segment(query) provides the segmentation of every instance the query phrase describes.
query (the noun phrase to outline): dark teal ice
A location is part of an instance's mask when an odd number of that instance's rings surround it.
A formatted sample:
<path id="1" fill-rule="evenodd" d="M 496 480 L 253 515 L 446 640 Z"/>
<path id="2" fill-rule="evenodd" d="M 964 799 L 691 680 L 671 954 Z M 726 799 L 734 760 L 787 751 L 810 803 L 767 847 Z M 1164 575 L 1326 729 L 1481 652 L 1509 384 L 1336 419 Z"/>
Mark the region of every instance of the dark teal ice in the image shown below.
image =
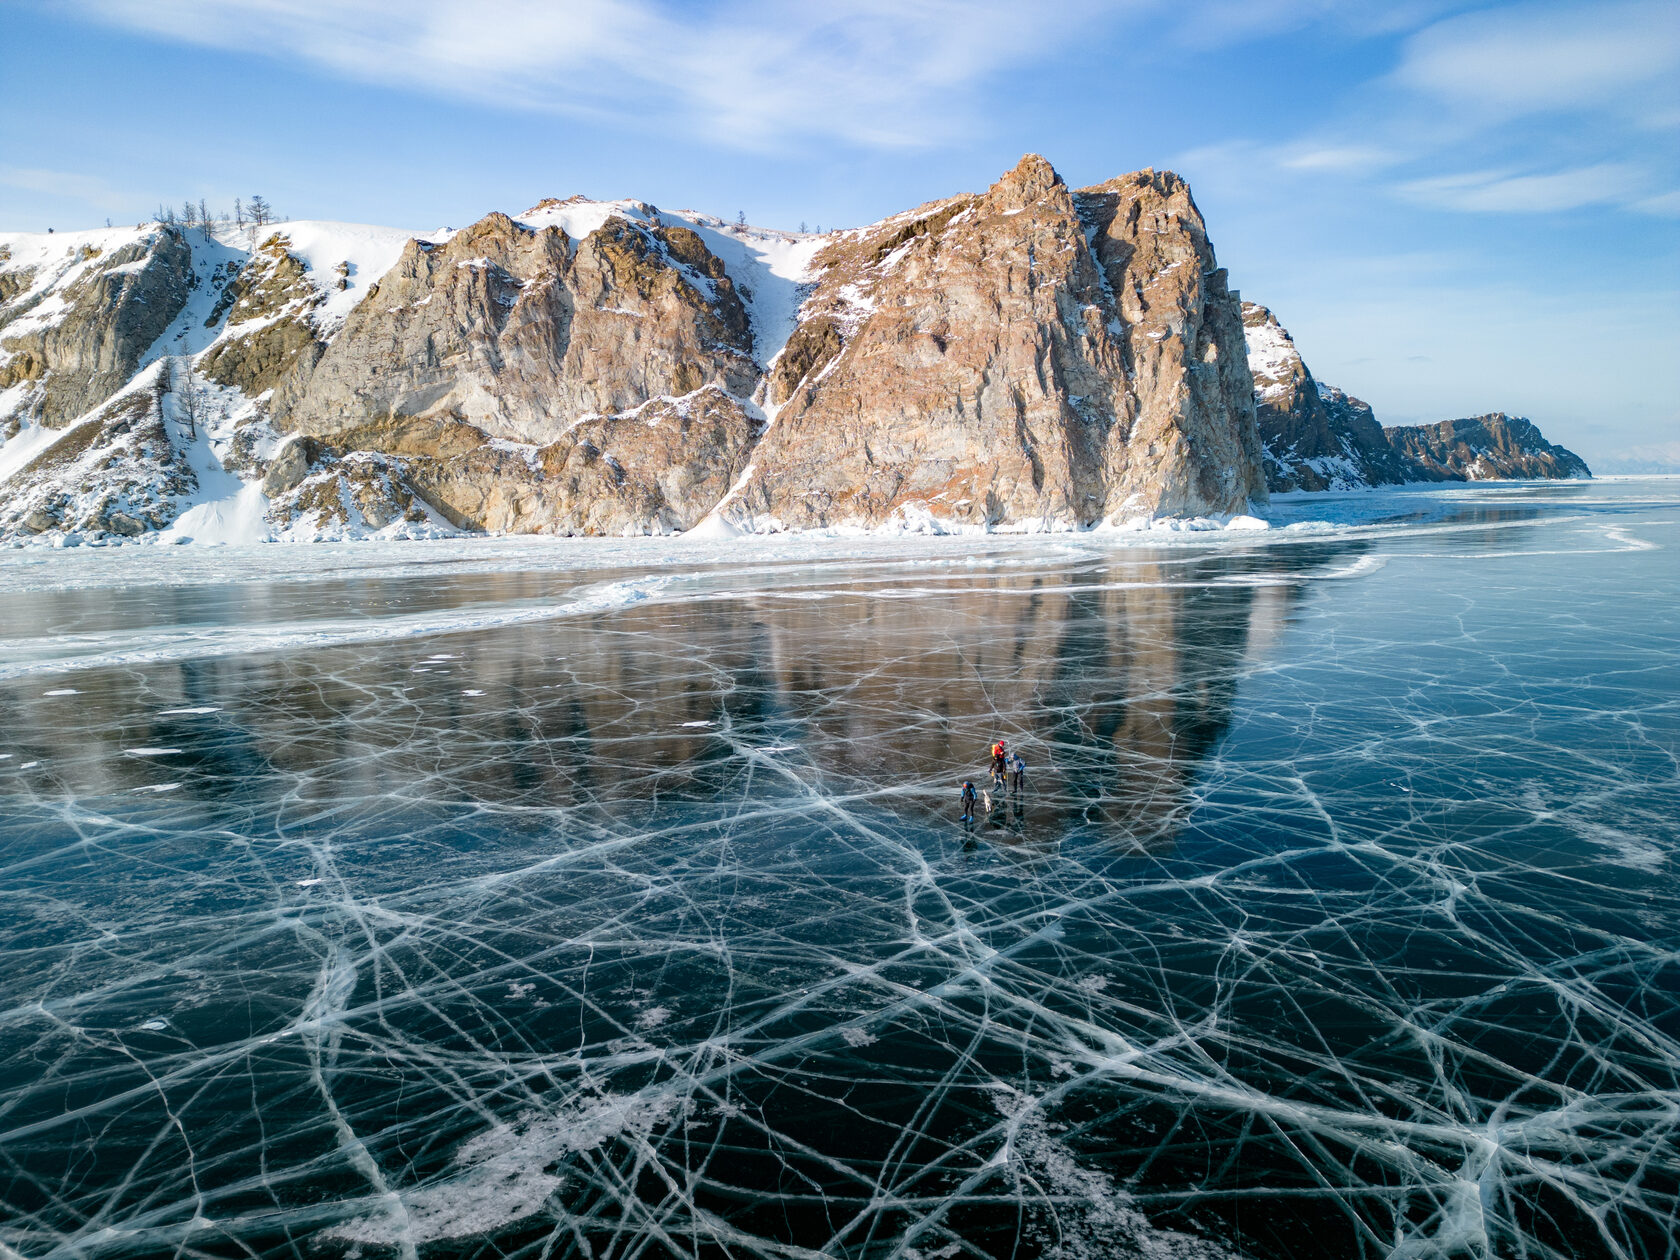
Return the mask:
<path id="1" fill-rule="evenodd" d="M 72 1257 L 1041 1257 L 1650 1259 L 1675 1255 L 1680 1172 L 1680 480 L 1415 489 L 1281 501 L 1270 532 L 1013 538 L 553 541 L 0 553 L 0 1257 Z M 1028 790 L 963 828 L 956 793 L 998 735 L 1025 754 Z"/>

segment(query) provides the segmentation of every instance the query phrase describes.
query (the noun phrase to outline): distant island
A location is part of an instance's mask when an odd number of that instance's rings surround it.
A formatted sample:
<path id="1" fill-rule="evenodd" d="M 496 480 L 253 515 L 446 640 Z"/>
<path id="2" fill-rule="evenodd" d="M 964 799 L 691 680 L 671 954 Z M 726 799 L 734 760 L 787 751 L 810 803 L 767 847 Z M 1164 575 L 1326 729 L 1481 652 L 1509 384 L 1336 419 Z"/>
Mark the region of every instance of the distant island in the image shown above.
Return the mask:
<path id="1" fill-rule="evenodd" d="M 494 212 L 468 228 L 425 233 L 324 222 L 273 223 L 262 203 L 252 222 L 222 223 L 201 208 L 132 227 L 0 238 L 0 539 L 238 541 L 430 536 L 465 531 L 576 534 L 740 533 L 823 528 L 1023 531 L 1142 527 L 1167 517 L 1241 518 L 1274 492 L 1343 489 L 1417 481 L 1590 477 L 1586 464 L 1523 419 L 1500 414 L 1383 429 L 1366 404 L 1314 379 L 1276 317 L 1230 288 L 1186 183 L 1172 172 L 1146 170 L 1071 190 L 1043 158 L 1030 154 L 983 193 L 947 197 L 859 229 L 786 233 L 633 201 L 545 200 L 517 218 Z"/>

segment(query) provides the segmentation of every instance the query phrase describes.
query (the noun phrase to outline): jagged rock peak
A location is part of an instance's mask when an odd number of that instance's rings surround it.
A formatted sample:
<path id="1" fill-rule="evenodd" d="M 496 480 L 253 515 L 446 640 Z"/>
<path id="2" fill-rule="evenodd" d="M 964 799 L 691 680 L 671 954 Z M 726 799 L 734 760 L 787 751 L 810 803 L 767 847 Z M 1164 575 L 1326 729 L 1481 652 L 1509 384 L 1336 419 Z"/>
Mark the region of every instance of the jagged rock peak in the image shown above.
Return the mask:
<path id="1" fill-rule="evenodd" d="M 565 198 L 544 197 L 520 216 L 522 218 L 538 214 L 548 210 L 571 206 L 595 204 L 595 199 L 591 198 L 584 194 L 578 193 Z"/>
<path id="2" fill-rule="evenodd" d="M 1055 189 L 1065 187 L 1064 182 L 1048 160 L 1038 154 L 1030 153 L 1023 156 L 1015 167 L 1002 175 L 988 190 L 988 199 L 1000 208 L 1007 209 L 1027 206 L 1043 198 Z"/>
<path id="3" fill-rule="evenodd" d="M 1147 167 L 1140 170 L 1116 176 L 1104 182 L 1080 191 L 1093 193 L 1148 189 L 1166 199 L 1190 193 L 1189 184 L 1173 170 Z"/>

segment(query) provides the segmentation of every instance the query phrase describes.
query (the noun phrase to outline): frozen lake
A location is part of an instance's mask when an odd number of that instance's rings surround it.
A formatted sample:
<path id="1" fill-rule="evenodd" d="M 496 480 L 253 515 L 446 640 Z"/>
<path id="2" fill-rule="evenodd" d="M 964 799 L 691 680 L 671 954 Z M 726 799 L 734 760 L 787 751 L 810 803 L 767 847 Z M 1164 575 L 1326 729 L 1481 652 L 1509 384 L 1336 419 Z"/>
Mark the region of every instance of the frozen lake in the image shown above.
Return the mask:
<path id="1" fill-rule="evenodd" d="M 1523 1257 L 1529 1260 L 1673 1256 L 1680 1174 L 1680 480 L 1466 487 L 1282 500 L 1271 532 L 1111 536 L 462 542 L 0 553 L 0 1257 L 328 1256 L 857 1257 Z M 1027 789 L 963 827 L 956 792 L 1000 735 L 1026 756 Z"/>

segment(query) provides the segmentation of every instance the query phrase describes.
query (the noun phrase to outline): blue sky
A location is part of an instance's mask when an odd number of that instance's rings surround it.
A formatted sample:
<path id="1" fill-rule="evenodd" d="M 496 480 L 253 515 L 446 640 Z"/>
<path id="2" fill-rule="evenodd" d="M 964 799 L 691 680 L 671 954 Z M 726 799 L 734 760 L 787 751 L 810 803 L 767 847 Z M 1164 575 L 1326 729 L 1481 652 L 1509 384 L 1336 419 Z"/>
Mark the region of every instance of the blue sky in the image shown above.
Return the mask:
<path id="1" fill-rule="evenodd" d="M 1530 415 L 1551 437 L 1602 463 L 1648 447 L 1680 466 L 1680 6 L 1666 0 L 1589 4 L 1334 3 L 1329 0 L 1079 0 L 1061 5 L 931 0 L 754 1 L 688 5 L 637 0 L 62 0 L 0 4 L 0 226 L 23 230 L 131 221 L 191 196 L 220 207 L 259 191 L 283 214 L 426 228 L 524 208 L 546 195 L 634 196 L 784 227 L 855 225 L 958 190 L 982 188 L 1027 151 L 1043 152 L 1075 186 L 1148 165 L 1176 168 L 1191 181 L 1219 255 L 1245 296 L 1272 305 L 1317 375 L 1370 401 L 1387 424 L 1504 410 Z"/>

